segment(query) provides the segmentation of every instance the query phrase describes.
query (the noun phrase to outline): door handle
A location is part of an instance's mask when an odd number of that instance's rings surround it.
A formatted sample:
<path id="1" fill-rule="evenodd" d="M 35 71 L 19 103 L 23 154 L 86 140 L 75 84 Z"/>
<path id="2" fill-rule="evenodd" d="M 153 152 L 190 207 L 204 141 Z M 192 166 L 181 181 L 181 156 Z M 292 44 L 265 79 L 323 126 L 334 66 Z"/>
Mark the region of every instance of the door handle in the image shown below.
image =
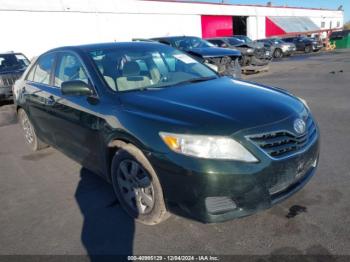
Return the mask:
<path id="1" fill-rule="evenodd" d="M 52 105 L 56 103 L 54 102 L 56 102 L 54 97 L 51 95 L 47 98 L 47 105 Z"/>

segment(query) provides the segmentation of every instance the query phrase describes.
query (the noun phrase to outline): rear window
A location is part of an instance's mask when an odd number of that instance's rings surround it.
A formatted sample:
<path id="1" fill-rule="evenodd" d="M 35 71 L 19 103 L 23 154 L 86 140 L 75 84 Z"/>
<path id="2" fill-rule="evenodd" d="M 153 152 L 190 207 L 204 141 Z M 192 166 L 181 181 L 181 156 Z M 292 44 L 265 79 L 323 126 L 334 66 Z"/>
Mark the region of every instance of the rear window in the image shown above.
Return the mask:
<path id="1" fill-rule="evenodd" d="M 20 54 L 0 54 L 0 72 L 2 72 L 14 70 L 20 70 L 24 69 L 29 65 L 29 61 L 28 60 L 24 55 Z"/>

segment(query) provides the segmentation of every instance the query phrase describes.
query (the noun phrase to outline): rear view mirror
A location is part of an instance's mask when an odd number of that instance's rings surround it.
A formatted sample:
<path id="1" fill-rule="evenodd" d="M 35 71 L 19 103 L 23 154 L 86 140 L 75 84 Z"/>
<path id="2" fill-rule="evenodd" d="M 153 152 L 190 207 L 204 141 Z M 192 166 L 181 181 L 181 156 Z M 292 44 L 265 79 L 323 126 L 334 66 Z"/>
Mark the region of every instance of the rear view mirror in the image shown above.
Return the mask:
<path id="1" fill-rule="evenodd" d="M 84 96 L 88 96 L 93 94 L 92 89 L 88 84 L 83 81 L 79 80 L 69 80 L 71 81 L 66 81 L 61 84 L 61 91 L 63 95 L 69 95 Z"/>
<path id="2" fill-rule="evenodd" d="M 227 48 L 229 46 L 225 43 L 224 43 L 222 44 L 221 45 L 222 48 Z"/>

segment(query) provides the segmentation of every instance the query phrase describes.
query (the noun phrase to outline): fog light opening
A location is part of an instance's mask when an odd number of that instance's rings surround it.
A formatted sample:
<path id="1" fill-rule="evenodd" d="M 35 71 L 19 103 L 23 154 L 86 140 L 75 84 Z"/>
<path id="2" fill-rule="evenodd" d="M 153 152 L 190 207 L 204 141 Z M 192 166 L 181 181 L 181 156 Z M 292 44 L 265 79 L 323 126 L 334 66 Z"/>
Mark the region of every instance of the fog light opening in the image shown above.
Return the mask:
<path id="1" fill-rule="evenodd" d="M 207 211 L 211 214 L 220 214 L 235 210 L 237 208 L 237 204 L 229 197 L 208 197 L 205 199 L 205 203 Z"/>

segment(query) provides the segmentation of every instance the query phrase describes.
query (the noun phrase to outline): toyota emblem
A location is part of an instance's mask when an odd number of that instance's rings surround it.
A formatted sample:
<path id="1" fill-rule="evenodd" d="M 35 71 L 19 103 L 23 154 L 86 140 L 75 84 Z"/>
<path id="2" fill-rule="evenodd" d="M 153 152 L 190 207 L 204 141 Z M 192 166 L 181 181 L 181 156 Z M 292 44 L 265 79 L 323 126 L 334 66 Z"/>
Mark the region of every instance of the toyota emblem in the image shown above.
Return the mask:
<path id="1" fill-rule="evenodd" d="M 306 128 L 306 123 L 301 119 L 296 119 L 294 122 L 294 130 L 295 130 L 297 134 L 303 134 L 305 132 Z"/>

